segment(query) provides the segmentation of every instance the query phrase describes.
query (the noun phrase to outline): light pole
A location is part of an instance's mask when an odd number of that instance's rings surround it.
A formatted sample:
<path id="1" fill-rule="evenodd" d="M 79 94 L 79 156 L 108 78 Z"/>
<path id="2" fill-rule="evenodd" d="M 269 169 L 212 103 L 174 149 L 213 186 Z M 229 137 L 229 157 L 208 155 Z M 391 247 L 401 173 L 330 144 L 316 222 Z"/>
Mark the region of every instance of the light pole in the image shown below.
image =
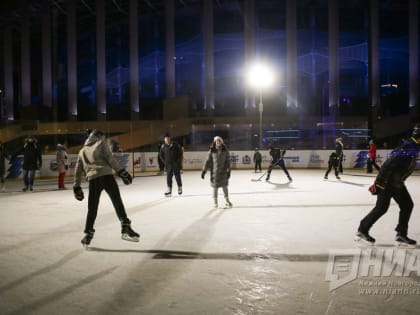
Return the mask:
<path id="1" fill-rule="evenodd" d="M 265 65 L 260 63 L 256 63 L 249 68 L 248 77 L 248 82 L 250 86 L 257 89 L 259 93 L 259 145 L 260 149 L 262 148 L 263 128 L 262 129 L 263 111 L 263 102 L 262 98 L 263 90 L 269 88 L 273 84 L 274 80 L 274 76 L 268 65 Z"/>

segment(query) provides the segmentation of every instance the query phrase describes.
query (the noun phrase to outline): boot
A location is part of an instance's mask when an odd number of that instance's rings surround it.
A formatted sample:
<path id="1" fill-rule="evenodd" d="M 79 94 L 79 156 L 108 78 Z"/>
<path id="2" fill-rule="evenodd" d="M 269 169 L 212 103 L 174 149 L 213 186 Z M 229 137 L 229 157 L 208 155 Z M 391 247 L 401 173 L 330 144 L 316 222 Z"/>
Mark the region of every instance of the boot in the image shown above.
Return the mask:
<path id="1" fill-rule="evenodd" d="M 122 224 L 121 233 L 122 233 L 121 238 L 124 240 L 135 242 L 139 242 L 139 239 L 140 235 L 133 230 L 130 223 L 124 223 Z"/>
<path id="2" fill-rule="evenodd" d="M 179 186 L 178 189 L 178 194 L 181 195 L 182 193 L 182 186 Z"/>
<path id="3" fill-rule="evenodd" d="M 216 209 L 218 208 L 218 201 L 216 197 L 214 200 L 214 207 L 213 205 L 214 209 Z"/>
<path id="4" fill-rule="evenodd" d="M 409 238 L 405 235 L 401 234 L 398 233 L 396 237 L 395 241 L 398 247 L 399 246 L 403 246 L 411 248 L 415 248 L 417 243 L 415 240 Z"/>
<path id="5" fill-rule="evenodd" d="M 164 194 L 165 196 L 170 197 L 172 192 L 172 187 L 168 187 L 166 192 Z"/>
<path id="6" fill-rule="evenodd" d="M 232 204 L 228 198 L 226 198 L 225 208 L 232 208 L 233 205 Z"/>
<path id="7" fill-rule="evenodd" d="M 95 230 L 90 230 L 86 232 L 85 231 L 85 236 L 82 238 L 81 243 L 86 249 L 87 249 L 90 244 L 90 243 L 93 238 Z"/>
<path id="8" fill-rule="evenodd" d="M 366 231 L 366 233 L 359 230 L 356 234 L 355 241 L 359 241 L 371 246 L 374 245 L 374 244 L 376 240 L 372 237 Z"/>

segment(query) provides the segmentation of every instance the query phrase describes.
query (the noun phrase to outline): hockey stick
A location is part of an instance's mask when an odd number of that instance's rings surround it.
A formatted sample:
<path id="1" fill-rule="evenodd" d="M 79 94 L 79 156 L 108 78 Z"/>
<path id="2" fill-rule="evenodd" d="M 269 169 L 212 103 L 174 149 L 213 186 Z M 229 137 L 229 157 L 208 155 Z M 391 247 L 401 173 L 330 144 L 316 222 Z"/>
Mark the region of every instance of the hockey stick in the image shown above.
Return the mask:
<path id="1" fill-rule="evenodd" d="M 266 171 L 257 179 L 251 179 L 251 181 L 256 182 L 261 181 L 262 178 L 266 175 L 268 170 Z M 278 160 L 278 161 L 272 165 L 272 169 L 280 162 L 281 158 L 279 159 Z"/>

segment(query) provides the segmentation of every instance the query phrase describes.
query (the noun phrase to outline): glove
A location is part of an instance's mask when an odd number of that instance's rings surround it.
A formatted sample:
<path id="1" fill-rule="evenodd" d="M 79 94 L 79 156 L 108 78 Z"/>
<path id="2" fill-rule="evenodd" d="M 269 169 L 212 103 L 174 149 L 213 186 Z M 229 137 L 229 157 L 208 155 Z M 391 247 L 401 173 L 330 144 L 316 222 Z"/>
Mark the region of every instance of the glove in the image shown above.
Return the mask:
<path id="1" fill-rule="evenodd" d="M 205 177 L 206 171 L 202 171 L 201 176 L 202 179 L 206 178 Z"/>
<path id="2" fill-rule="evenodd" d="M 75 198 L 80 201 L 82 201 L 84 198 L 84 194 L 82 188 L 79 186 L 73 186 L 73 190 Z"/>
<path id="3" fill-rule="evenodd" d="M 120 176 L 123 181 L 125 185 L 128 185 L 132 183 L 132 178 L 130 174 L 124 169 L 123 169 L 118 172 L 118 176 Z"/>
<path id="4" fill-rule="evenodd" d="M 65 165 L 65 170 L 68 170 L 68 165 Z"/>
<path id="5" fill-rule="evenodd" d="M 385 184 L 382 183 L 375 180 L 375 182 L 370 186 L 368 190 L 369 190 L 372 195 L 377 195 L 380 191 L 385 189 Z"/>

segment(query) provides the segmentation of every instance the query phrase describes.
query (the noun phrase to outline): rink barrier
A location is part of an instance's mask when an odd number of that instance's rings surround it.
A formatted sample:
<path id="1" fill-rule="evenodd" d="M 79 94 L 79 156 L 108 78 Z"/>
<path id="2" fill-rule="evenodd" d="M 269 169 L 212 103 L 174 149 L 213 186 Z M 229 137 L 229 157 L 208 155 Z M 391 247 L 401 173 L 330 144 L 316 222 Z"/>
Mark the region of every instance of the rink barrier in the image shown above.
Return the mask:
<path id="1" fill-rule="evenodd" d="M 294 169 L 326 169 L 329 156 L 333 150 L 288 150 L 284 158 L 285 163 L 288 168 Z M 122 152 L 115 155 L 121 166 L 129 171 L 134 176 L 139 174 L 148 172 L 157 173 L 159 169 L 156 152 L 134 152 L 126 153 Z M 366 169 L 366 165 L 368 150 L 344 150 L 343 169 Z M 231 165 L 231 169 L 254 169 L 253 157 L 254 151 L 230 151 Z M 184 152 L 183 165 L 183 170 L 201 170 L 209 152 L 206 151 L 188 152 Z M 36 172 L 36 178 L 54 178 L 58 175 L 55 155 L 42 155 L 42 168 Z M 22 177 L 22 168 L 23 156 L 19 156 L 7 165 L 7 173 L 6 177 L 11 179 Z M 68 154 L 69 168 L 65 177 L 73 176 L 77 158 L 77 154 Z M 378 150 L 376 162 L 380 165 L 384 162 L 392 150 Z M 262 168 L 268 168 L 270 161 L 270 157 L 267 151 L 260 151 L 263 159 L 262 164 Z M 420 171 L 420 161 L 418 158 L 416 169 Z"/>

